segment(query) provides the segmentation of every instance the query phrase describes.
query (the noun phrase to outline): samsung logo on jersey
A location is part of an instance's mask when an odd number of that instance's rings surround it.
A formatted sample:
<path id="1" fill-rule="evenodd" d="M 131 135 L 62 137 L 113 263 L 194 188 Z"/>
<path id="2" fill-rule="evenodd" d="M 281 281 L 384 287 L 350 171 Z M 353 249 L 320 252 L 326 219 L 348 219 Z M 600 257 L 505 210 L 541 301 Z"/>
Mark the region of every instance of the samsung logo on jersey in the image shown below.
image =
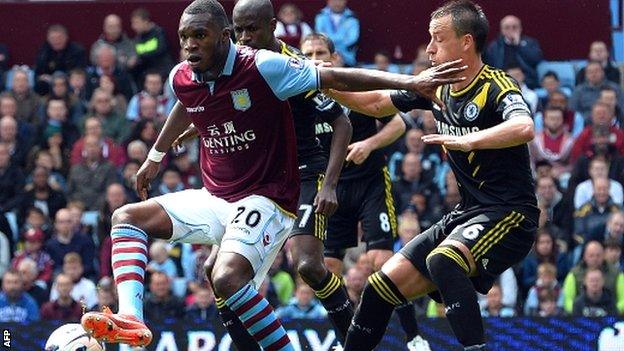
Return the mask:
<path id="1" fill-rule="evenodd" d="M 195 107 L 187 107 L 186 109 L 188 113 L 195 113 L 204 112 L 205 110 L 204 106 L 199 106 Z"/>
<path id="2" fill-rule="evenodd" d="M 455 136 L 461 136 L 469 134 L 474 132 L 478 132 L 480 130 L 477 126 L 471 127 L 465 127 L 453 126 L 443 122 L 436 120 L 436 124 L 437 128 L 439 134 Z"/>

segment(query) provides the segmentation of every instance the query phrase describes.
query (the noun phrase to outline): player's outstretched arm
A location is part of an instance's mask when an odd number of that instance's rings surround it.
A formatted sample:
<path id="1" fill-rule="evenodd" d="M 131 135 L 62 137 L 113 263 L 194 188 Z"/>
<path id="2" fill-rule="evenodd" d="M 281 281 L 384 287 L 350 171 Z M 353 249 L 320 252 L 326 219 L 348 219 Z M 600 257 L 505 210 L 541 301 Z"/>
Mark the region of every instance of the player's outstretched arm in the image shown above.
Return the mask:
<path id="1" fill-rule="evenodd" d="M 332 89 L 326 90 L 326 94 L 342 105 L 354 111 L 370 116 L 379 118 L 388 116 L 399 112 L 392 102 L 391 100 L 389 91 L 379 90 L 364 92 L 350 92 L 340 91 Z"/>
<path id="2" fill-rule="evenodd" d="M 448 149 L 467 152 L 472 150 L 485 149 L 498 149 L 511 147 L 527 143 L 534 138 L 534 126 L 532 118 L 527 114 L 515 116 L 493 127 L 462 136 L 457 136 L 434 134 L 425 135 L 421 139 L 427 144 L 439 144 L 444 146 Z"/>
<path id="3" fill-rule="evenodd" d="M 333 89 L 343 91 L 363 91 L 381 89 L 396 89 L 413 91 L 422 97 L 429 99 L 442 106 L 441 102 L 435 95 L 435 91 L 438 86 L 455 83 L 465 80 L 467 78 L 460 74 L 468 67 L 463 65 L 461 60 L 456 60 L 437 65 L 422 72 L 416 76 L 397 74 L 373 70 L 349 68 L 341 68 L 319 67 L 320 83 L 322 89 Z"/>
<path id="4" fill-rule="evenodd" d="M 317 213 L 321 213 L 327 216 L 331 215 L 337 210 L 338 204 L 336 192 L 336 188 L 343 165 L 347 152 L 347 147 L 351 139 L 352 133 L 352 127 L 349 119 L 346 115 L 342 114 L 331 123 L 333 131 L 328 162 L 322 186 L 317 195 L 314 201 Z"/>
<path id="5" fill-rule="evenodd" d="M 137 173 L 137 179 L 136 188 L 137 192 L 142 199 L 146 200 L 148 195 L 149 185 L 158 173 L 160 165 L 160 161 L 166 152 L 171 146 L 174 140 L 190 125 L 191 121 L 187 114 L 183 105 L 178 101 L 174 106 L 167 119 L 154 145 L 150 151 L 148 158 L 143 164 Z"/>
<path id="6" fill-rule="evenodd" d="M 399 115 L 397 114 L 374 135 L 366 139 L 351 144 L 348 148 L 349 152 L 347 156 L 347 161 L 351 161 L 357 164 L 362 164 L 369 156 L 371 152 L 389 145 L 395 141 L 403 135 L 407 129 L 406 121 Z"/>

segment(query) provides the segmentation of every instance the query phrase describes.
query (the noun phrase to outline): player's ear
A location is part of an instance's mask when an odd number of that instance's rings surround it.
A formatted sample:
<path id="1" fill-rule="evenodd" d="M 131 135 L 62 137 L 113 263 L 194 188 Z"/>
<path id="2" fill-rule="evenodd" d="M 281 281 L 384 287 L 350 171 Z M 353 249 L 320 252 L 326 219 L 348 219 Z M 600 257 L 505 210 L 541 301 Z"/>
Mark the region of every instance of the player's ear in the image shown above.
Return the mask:
<path id="1" fill-rule="evenodd" d="M 471 34 L 464 34 L 462 38 L 462 43 L 463 51 L 467 51 L 472 47 L 475 45 L 474 38 Z"/>
<path id="2" fill-rule="evenodd" d="M 222 31 L 222 37 L 221 39 L 223 43 L 227 43 L 230 39 L 231 41 L 231 34 L 232 30 L 230 26 L 226 26 Z"/>
<path id="3" fill-rule="evenodd" d="M 270 21 L 270 26 L 272 34 L 274 32 L 275 32 L 276 27 L 277 23 L 277 19 L 276 18 L 272 18 Z"/>

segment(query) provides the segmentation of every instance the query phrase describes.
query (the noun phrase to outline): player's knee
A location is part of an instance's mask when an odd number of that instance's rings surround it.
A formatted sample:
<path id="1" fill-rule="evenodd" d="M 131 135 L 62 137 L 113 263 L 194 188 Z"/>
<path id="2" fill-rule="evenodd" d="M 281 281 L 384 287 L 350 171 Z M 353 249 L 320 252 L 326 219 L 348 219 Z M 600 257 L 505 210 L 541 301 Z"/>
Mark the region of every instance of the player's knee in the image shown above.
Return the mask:
<path id="1" fill-rule="evenodd" d="M 215 262 L 213 261 L 208 260 L 204 263 L 203 270 L 204 268 L 204 273 L 207 280 L 212 283 L 212 274 L 214 267 Z"/>
<path id="2" fill-rule="evenodd" d="M 313 286 L 320 284 L 323 280 L 327 274 L 327 271 L 323 264 L 320 260 L 311 258 L 304 258 L 299 260 L 296 264 L 296 269 L 299 274 L 305 282 Z"/>
<path id="3" fill-rule="evenodd" d="M 426 261 L 427 268 L 432 278 L 443 276 L 451 269 L 455 268 L 459 269 L 467 275 L 469 271 L 468 261 L 460 250 L 452 246 L 447 246 L 445 247 L 439 247 L 433 251 L 427 256 Z"/>
<path id="4" fill-rule="evenodd" d="M 112 215 L 111 221 L 112 225 L 125 224 L 135 224 L 132 208 L 130 204 L 127 204 L 115 210 Z"/>
<path id="5" fill-rule="evenodd" d="M 246 284 L 248 282 L 241 282 L 237 277 L 231 270 L 224 270 L 226 271 L 213 272 L 211 280 L 215 295 L 226 299 L 230 297 Z"/>

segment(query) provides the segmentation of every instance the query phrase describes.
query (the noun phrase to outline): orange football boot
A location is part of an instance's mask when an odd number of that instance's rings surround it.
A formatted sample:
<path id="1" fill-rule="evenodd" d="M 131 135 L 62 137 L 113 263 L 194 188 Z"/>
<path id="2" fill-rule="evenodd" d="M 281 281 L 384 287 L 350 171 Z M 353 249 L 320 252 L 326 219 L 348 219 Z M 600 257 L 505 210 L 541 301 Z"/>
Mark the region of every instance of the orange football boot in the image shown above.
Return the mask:
<path id="1" fill-rule="evenodd" d="M 86 331 L 94 338 L 99 341 L 107 343 L 124 343 L 133 346 L 147 346 L 152 340 L 152 334 L 145 324 L 135 317 L 130 315 L 117 314 L 113 314 L 109 307 L 104 307 L 102 312 L 90 312 L 83 315 L 81 319 L 81 324 Z"/>

